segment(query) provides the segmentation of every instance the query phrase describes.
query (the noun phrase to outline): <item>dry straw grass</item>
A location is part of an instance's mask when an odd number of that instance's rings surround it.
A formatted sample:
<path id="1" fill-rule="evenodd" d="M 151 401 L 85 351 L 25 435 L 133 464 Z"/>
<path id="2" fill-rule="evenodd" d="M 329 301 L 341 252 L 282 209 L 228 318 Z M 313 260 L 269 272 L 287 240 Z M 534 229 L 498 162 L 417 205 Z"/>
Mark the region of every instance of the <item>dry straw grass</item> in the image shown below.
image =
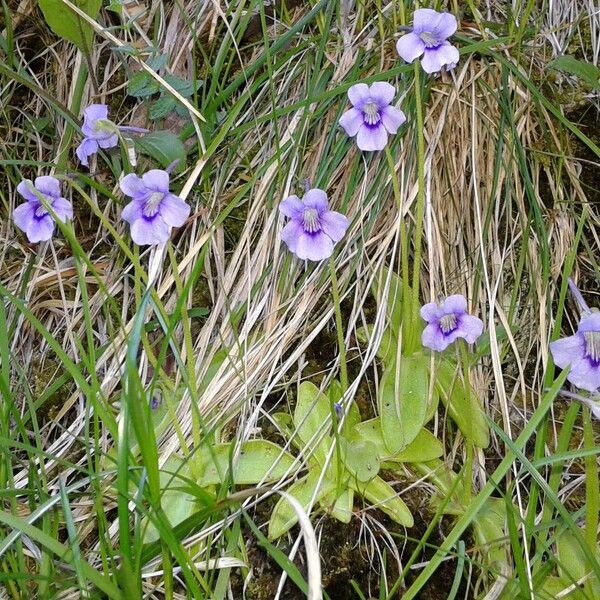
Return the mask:
<path id="1" fill-rule="evenodd" d="M 384 160 L 358 158 L 353 148 L 336 163 L 328 158 L 329 136 L 345 96 L 340 95 L 321 121 L 309 119 L 313 107 L 296 109 L 274 122 L 268 120 L 275 90 L 278 108 L 304 100 L 310 83 L 303 62 L 313 50 L 308 47 L 273 74 L 271 87 L 264 85 L 237 118 L 238 125 L 268 119 L 248 129 L 235 153 L 226 137 L 210 161 L 193 163 L 177 181 L 194 210 L 193 217 L 175 239 L 177 278 L 186 283 L 205 244 L 209 244 L 203 282 L 211 314 L 194 334 L 192 356 L 187 356 L 181 329 L 176 331 L 183 362 L 193 362 L 197 381 L 201 381 L 218 350 L 227 349 L 228 358 L 198 401 L 199 412 L 226 435 L 225 420 L 234 421 L 239 442 L 256 436 L 269 402 L 303 377 L 304 356 L 321 333 L 333 326 L 329 276 L 323 269 L 309 270 L 289 258 L 279 239 L 281 221 L 276 206 L 280 198 L 297 191 L 303 177 L 317 178 L 327 163 L 325 184 L 333 205 L 355 217 L 334 261 L 347 306 L 345 338 L 351 349 L 357 328 L 368 322 L 364 309 L 378 267 L 399 261 L 399 221 L 412 222 L 417 186 L 412 125 L 398 148 L 396 166 L 403 204 L 398 211 Z M 539 106 L 522 80 L 539 74 L 538 51 L 521 59 L 518 78 L 492 57 L 465 56 L 456 71 L 435 81 L 426 115 L 426 189 L 425 250 L 422 271 L 423 297 L 462 292 L 493 333 L 496 323 L 516 333 L 501 343 L 492 337 L 492 356 L 476 373 L 476 388 L 489 413 L 513 439 L 541 395 L 552 319 L 549 313 L 565 259 L 572 246 L 578 215 L 573 208 L 587 203 L 572 142 L 550 114 Z M 76 362 L 81 359 L 77 343 L 86 337 L 86 325 L 81 308 L 81 284 L 64 242 L 42 245 L 36 258 L 5 217 L 0 248 L 0 276 L 5 287 L 17 294 Z M 88 230 L 89 218 L 79 210 L 78 225 L 96 273 L 86 275 L 95 344 L 110 346 L 97 361 L 97 375 L 105 399 L 117 399 L 135 296 L 132 268 L 105 229 Z M 171 72 L 190 76 L 194 31 L 213 43 L 228 7 L 216 2 L 184 2 L 182 9 L 162 2 L 127 2 L 127 11 L 149 10 L 120 40 L 121 44 L 156 45 L 171 53 Z M 41 25 L 33 3 L 22 2 L 15 14 L 16 50 L 29 77 L 63 106 L 69 106 L 83 60 L 67 43 L 35 44 Z M 50 491 L 75 472 L 58 468 L 62 457 L 85 466 L 89 449 L 82 447 L 88 417 L 81 394 L 76 388 L 39 431 L 46 454 L 43 465 Z M 52 150 L 27 123 L 49 115 L 44 99 L 19 89 L 23 103 L 17 124 L 1 124 L 0 154 L 7 157 L 53 163 Z M 83 101 L 107 101 L 123 121 L 143 122 L 144 107 L 125 108 L 122 59 L 105 37 L 99 35 L 90 60 L 100 75 L 100 97 L 87 85 Z M 351 12 L 341 45 L 327 45 L 327 59 L 334 68 L 333 82 L 343 82 L 365 46 L 386 69 L 396 62 L 391 42 L 382 49 L 374 43 L 377 21 L 369 21 L 360 33 L 354 30 Z M 35 374 L 51 380 L 57 367 L 53 353 L 22 317 L 10 344 L 33 394 L 40 393 Z M 584 19 L 597 32 L 600 18 L 590 2 L 557 2 L 547 16 L 548 38 L 555 53 L 578 41 Z M 168 313 L 174 308 L 179 294 L 173 265 L 163 248 L 144 252 L 140 259 L 153 274 L 158 297 Z M 160 462 L 192 443 L 191 397 L 184 388 L 175 421 L 158 439 Z M 250 174 L 269 162 L 270 166 L 238 202 L 245 208 L 232 244 L 227 224 L 212 219 L 244 188 Z M 361 377 L 371 369 L 386 317 L 380 310 L 369 346 L 356 353 L 355 378 L 346 395 L 348 401 L 356 393 Z M 533 192 L 548 228 L 547 238 L 532 225 L 531 200 L 526 193 L 517 145 L 523 149 Z M 88 501 L 73 506 L 77 528 L 83 536 L 94 536 L 94 514 Z M 103 307 L 107 299 L 98 279 L 121 309 L 122 330 L 113 336 Z M 200 540 L 217 540 L 223 524 L 219 522 L 187 541 L 200 550 L 197 560 L 213 558 Z M 108 220 L 118 222 L 119 206 L 93 192 L 91 197 Z M 9 180 L 1 193 L 9 211 L 19 200 Z M 30 465 L 24 464 L 14 474 L 15 488 L 26 487 Z M 541 278 L 543 246 L 550 248 L 548 281 Z M 322 366 L 327 381 L 338 373 L 338 358 Z M 145 377 L 152 370 L 146 353 L 140 357 L 140 371 Z M 498 98 L 510 99 L 512 121 L 508 122 Z M 252 65 L 253 52 L 240 48 L 241 64 Z M 108 453 L 113 443 L 104 431 L 100 450 Z M 598 59 L 599 46 L 594 35 L 588 58 Z M 488 476 L 484 467 L 475 472 L 480 486 Z M 232 325 L 231 315 L 242 309 L 244 318 Z M 469 32 L 474 38 L 483 34 L 475 24 Z M 274 22 L 269 31 L 280 32 L 285 25 Z M 115 506 L 107 487 L 106 509 Z M 484 19 L 499 9 L 491 2 Z M 543 34 L 534 42 L 547 51 Z M 494 450 L 502 455 L 502 445 L 495 439 Z M 591 245 L 597 246 L 597 233 L 592 229 Z M 504 58 L 515 63 L 509 47 Z M 249 88 L 257 75 L 247 77 Z"/>

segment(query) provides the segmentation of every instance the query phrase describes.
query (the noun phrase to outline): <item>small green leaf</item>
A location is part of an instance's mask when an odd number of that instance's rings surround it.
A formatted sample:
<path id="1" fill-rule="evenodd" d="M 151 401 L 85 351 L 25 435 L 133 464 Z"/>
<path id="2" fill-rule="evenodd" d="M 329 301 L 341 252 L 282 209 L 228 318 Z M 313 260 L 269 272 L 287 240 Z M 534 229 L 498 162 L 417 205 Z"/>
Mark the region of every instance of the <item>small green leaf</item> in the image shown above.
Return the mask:
<path id="1" fill-rule="evenodd" d="M 571 530 L 568 529 L 561 532 L 557 537 L 557 559 L 559 570 L 559 574 L 563 580 L 567 580 L 573 583 L 587 576 L 592 572 L 592 568 L 581 548 L 580 544 Z M 600 583 L 597 578 L 592 573 L 590 581 L 587 585 L 592 589 L 594 598 L 600 598 Z M 600 562 L 600 548 L 596 547 L 596 557 Z M 585 537 L 583 532 L 581 532 L 582 537 Z"/>
<path id="2" fill-rule="evenodd" d="M 591 63 L 579 60 L 569 55 L 565 55 L 556 58 L 548 64 L 549 67 L 580 78 L 592 88 L 600 88 L 600 69 Z"/>
<path id="3" fill-rule="evenodd" d="M 457 367 L 445 359 L 435 364 L 435 382 L 440 398 L 447 408 L 450 416 L 467 439 L 471 439 L 475 445 L 481 448 L 486 448 L 489 444 L 489 429 L 485 415 L 475 391 L 471 388 L 468 393 L 457 372 Z"/>
<path id="4" fill-rule="evenodd" d="M 496 563 L 495 568 L 501 571 L 500 564 L 508 566 L 506 550 L 506 544 L 507 534 L 505 530 L 505 525 L 507 517 L 506 512 L 506 504 L 503 499 L 490 497 L 486 501 L 476 516 L 473 522 L 473 531 L 478 544 L 486 557 L 483 563 L 489 567 L 492 563 Z"/>
<path id="5" fill-rule="evenodd" d="M 134 97 L 146 97 L 158 93 L 160 89 L 158 81 L 145 71 L 140 71 L 133 74 L 128 81 L 127 90 L 128 94 Z"/>
<path id="6" fill-rule="evenodd" d="M 93 28 L 83 19 L 72 10 L 61 0 L 39 0 L 39 5 L 46 21 L 49 26 L 55 34 L 73 43 L 81 50 L 86 53 L 91 53 L 91 49 L 94 32 Z M 102 0 L 72 0 L 73 4 L 75 5 L 93 19 L 97 17 L 102 4 Z"/>
<path id="7" fill-rule="evenodd" d="M 350 480 L 350 486 L 367 500 L 372 503 L 374 507 L 382 511 L 392 518 L 395 522 L 408 527 L 412 527 L 414 523 L 413 517 L 410 511 L 406 505 L 400 498 L 398 494 L 389 484 L 379 477 L 376 477 L 364 486 L 354 480 Z"/>
<path id="8" fill-rule="evenodd" d="M 316 502 L 335 488 L 335 483 L 324 477 L 319 490 L 314 494 L 320 479 L 320 472 L 314 470 L 307 475 L 296 482 L 286 492 L 295 497 L 306 511 L 314 495 Z M 270 540 L 279 538 L 298 522 L 298 517 L 295 511 L 283 496 L 276 505 L 271 515 L 268 528 L 268 536 Z"/>
<path id="9" fill-rule="evenodd" d="M 429 403 L 429 387 L 428 358 L 421 355 L 415 355 L 408 357 L 402 357 L 397 369 L 384 371 L 380 384 L 378 398 L 378 406 L 383 436 L 389 454 L 395 454 L 412 442 L 424 425 Z"/>
<path id="10" fill-rule="evenodd" d="M 148 155 L 165 167 L 169 166 L 172 162 L 179 160 L 178 168 L 185 168 L 186 153 L 184 145 L 176 135 L 167 131 L 158 131 L 135 138 L 135 145 L 138 152 Z"/>
<path id="11" fill-rule="evenodd" d="M 350 436 L 350 440 L 363 440 L 367 441 L 376 447 L 378 456 L 381 460 L 390 454 L 387 449 L 384 441 L 381 426 L 381 422 L 378 417 L 356 424 Z"/>
<path id="12" fill-rule="evenodd" d="M 174 98 L 170 96 L 164 95 L 159 98 L 150 105 L 149 112 L 150 119 L 155 120 L 163 118 L 175 110 L 176 106 L 178 105 L 178 101 Z"/>
<path id="13" fill-rule="evenodd" d="M 237 456 L 232 457 L 233 465 L 233 474 L 231 478 L 236 485 L 247 485 L 256 484 L 262 481 L 276 481 L 284 477 L 287 472 L 293 471 L 294 457 L 276 444 L 265 440 L 257 440 L 244 441 Z M 230 455 L 232 451 L 232 444 L 220 444 L 213 447 L 212 452 L 205 448 L 199 458 L 199 472 L 202 473 L 199 483 L 200 486 L 214 485 L 227 481 L 230 471 Z"/>
<path id="14" fill-rule="evenodd" d="M 380 467 L 380 462 L 378 456 L 378 449 L 376 445 L 366 440 L 359 440 L 348 443 L 345 460 L 347 469 L 361 482 L 366 482 L 372 479 L 378 474 Z"/>

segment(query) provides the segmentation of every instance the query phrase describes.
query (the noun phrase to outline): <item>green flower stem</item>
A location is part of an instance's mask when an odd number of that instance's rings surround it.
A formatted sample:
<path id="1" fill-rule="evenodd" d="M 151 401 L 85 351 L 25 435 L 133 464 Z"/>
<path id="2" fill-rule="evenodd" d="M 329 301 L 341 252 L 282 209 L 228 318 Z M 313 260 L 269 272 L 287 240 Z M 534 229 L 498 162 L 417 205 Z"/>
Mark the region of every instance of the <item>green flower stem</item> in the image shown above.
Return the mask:
<path id="1" fill-rule="evenodd" d="M 459 357 L 463 383 L 466 396 L 466 404 L 469 410 L 467 431 L 464 432 L 466 445 L 466 455 L 464 467 L 464 489 L 463 500 L 465 507 L 470 503 L 472 495 L 473 465 L 474 459 L 474 447 L 472 426 L 473 420 L 473 416 L 471 413 L 471 400 L 470 398 L 471 392 L 469 358 L 469 351 L 464 340 L 457 340 L 459 348 Z"/>
<path id="2" fill-rule="evenodd" d="M 586 482 L 586 510 L 585 531 L 586 539 L 592 553 L 596 553 L 597 541 L 597 534 L 600 508 L 599 491 L 600 487 L 599 483 L 598 470 L 595 455 L 591 454 L 585 458 Z M 584 443 L 584 448 L 591 450 L 595 448 L 593 427 L 590 409 L 585 405 L 583 409 Z"/>
<path id="3" fill-rule="evenodd" d="M 400 192 L 398 180 L 396 175 L 394 161 L 388 145 L 386 145 L 385 150 L 391 177 L 394 195 L 400 216 L 399 224 L 400 246 L 401 275 L 402 283 L 402 300 L 403 322 L 410 323 L 410 304 L 409 287 L 407 283 L 409 279 L 408 248 L 408 238 L 404 221 L 401 214 L 402 210 L 402 200 Z"/>
<path id="4" fill-rule="evenodd" d="M 414 67 L 414 77 L 416 120 L 417 146 L 417 167 L 418 183 L 415 225 L 414 252 L 413 265 L 412 288 L 411 318 L 415 316 L 419 303 L 419 291 L 421 260 L 421 249 L 424 209 L 425 167 L 424 132 L 423 107 L 421 93 L 420 70 L 420 62 L 415 60 Z M 412 348 L 415 342 L 414 337 L 414 333 L 416 329 L 415 324 L 411 322 L 409 332 L 411 337 L 409 347 Z"/>
<path id="5" fill-rule="evenodd" d="M 343 332 L 343 324 L 341 310 L 341 306 L 338 282 L 335 270 L 335 263 L 332 255 L 329 260 L 330 273 L 332 285 L 332 292 L 334 304 L 337 337 L 340 360 L 340 377 L 342 389 L 342 393 L 345 393 L 348 387 L 348 380 L 345 343 Z"/>
<path id="6" fill-rule="evenodd" d="M 68 162 L 70 153 L 69 150 L 72 140 L 74 131 L 74 126 L 67 120 L 65 124 L 65 129 L 62 137 L 57 155 L 57 167 L 60 172 L 64 172 Z M 81 110 L 81 105 L 83 94 L 88 78 L 89 69 L 87 63 L 81 63 L 77 78 L 71 106 L 69 107 L 73 114 L 77 116 Z"/>

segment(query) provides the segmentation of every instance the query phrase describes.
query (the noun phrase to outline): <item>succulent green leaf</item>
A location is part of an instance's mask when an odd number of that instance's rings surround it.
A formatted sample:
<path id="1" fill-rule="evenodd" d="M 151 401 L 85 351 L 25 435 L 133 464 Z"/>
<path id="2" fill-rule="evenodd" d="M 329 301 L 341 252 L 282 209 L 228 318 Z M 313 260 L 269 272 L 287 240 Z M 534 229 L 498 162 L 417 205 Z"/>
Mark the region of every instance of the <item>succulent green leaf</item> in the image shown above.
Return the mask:
<path id="1" fill-rule="evenodd" d="M 414 440 L 424 424 L 429 403 L 429 383 L 428 362 L 427 358 L 421 355 L 413 355 L 408 357 L 402 357 L 396 369 L 384 371 L 380 384 L 378 398 L 379 415 L 383 437 L 389 454 L 396 454 Z"/>
<path id="2" fill-rule="evenodd" d="M 190 477 L 189 468 L 179 457 L 172 455 L 166 462 L 159 475 L 161 490 L 161 506 L 170 523 L 174 527 L 192 515 L 197 506 L 196 498 L 182 489 L 189 486 L 183 479 Z M 142 523 L 143 539 L 143 544 L 154 542 L 160 538 L 160 533 L 152 521 L 145 516 Z"/>
<path id="3" fill-rule="evenodd" d="M 405 448 L 398 453 L 392 456 L 387 460 L 399 463 L 409 463 L 430 461 L 438 458 L 443 455 L 444 451 L 443 445 L 439 439 L 428 430 L 423 427 L 419 432 L 414 440 Z"/>
<path id="4" fill-rule="evenodd" d="M 368 501 L 376 508 L 380 509 L 389 516 L 396 522 L 407 527 L 412 527 L 414 523 L 413 517 L 410 511 L 406 505 L 400 498 L 398 494 L 389 484 L 378 476 L 364 485 L 351 479 L 349 483 L 351 487 Z"/>
<path id="5" fill-rule="evenodd" d="M 295 458 L 276 444 L 269 441 L 256 439 L 244 442 L 238 455 L 231 457 L 232 444 L 219 444 L 213 447 L 212 452 L 208 449 L 204 449 L 198 459 L 200 463 L 198 472 L 202 474 L 198 483 L 202 486 L 215 485 L 228 480 L 230 471 L 230 458 L 233 463 L 233 473 L 231 478 L 236 485 L 247 485 L 254 484 L 264 481 L 276 481 L 284 477 L 286 473 L 293 469 Z"/>
<path id="6" fill-rule="evenodd" d="M 333 440 L 329 434 L 330 427 L 323 426 L 331 422 L 331 407 L 329 398 L 322 393 L 312 382 L 303 382 L 298 389 L 298 396 L 293 418 L 297 438 L 302 442 L 304 448 L 308 448 L 316 461 L 323 466 L 326 461 L 327 452 Z"/>
<path id="7" fill-rule="evenodd" d="M 320 472 L 314 470 L 296 482 L 286 492 L 295 497 L 306 511 L 314 495 L 316 502 L 335 489 L 335 483 L 325 477 L 321 482 L 321 486 L 316 492 L 320 477 Z M 272 513 L 268 528 L 268 539 L 274 540 L 282 536 L 297 523 L 298 517 L 295 511 L 289 503 L 282 496 L 276 505 Z"/>
<path id="8" fill-rule="evenodd" d="M 486 448 L 489 444 L 489 429 L 483 409 L 475 392 L 472 388 L 467 391 L 463 382 L 457 372 L 457 367 L 445 359 L 435 364 L 435 384 L 441 400 L 446 406 L 450 416 L 467 439 L 471 439 L 475 445 L 481 448 Z"/>
<path id="9" fill-rule="evenodd" d="M 366 482 L 371 480 L 378 474 L 380 467 L 380 463 L 378 455 L 378 449 L 376 445 L 366 440 L 358 440 L 350 442 L 347 446 L 345 460 L 347 469 L 361 482 Z"/>

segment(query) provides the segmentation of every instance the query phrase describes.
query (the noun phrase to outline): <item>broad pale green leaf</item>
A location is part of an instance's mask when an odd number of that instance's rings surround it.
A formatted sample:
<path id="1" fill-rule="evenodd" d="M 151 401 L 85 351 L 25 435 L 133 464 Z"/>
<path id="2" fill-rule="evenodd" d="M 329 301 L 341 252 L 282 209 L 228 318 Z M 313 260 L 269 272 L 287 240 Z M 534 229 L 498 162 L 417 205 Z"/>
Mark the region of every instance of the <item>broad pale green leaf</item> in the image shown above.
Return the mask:
<path id="1" fill-rule="evenodd" d="M 563 580 L 567 580 L 571 582 L 580 580 L 591 572 L 592 568 L 582 550 L 580 545 L 572 531 L 567 529 L 560 533 L 557 539 L 557 558 L 559 574 Z M 587 584 L 593 591 L 593 598 L 600 598 L 600 583 L 596 577 L 592 574 L 590 583 Z M 600 549 L 596 545 L 596 559 L 600 561 Z M 586 537 L 583 531 L 581 531 L 582 537 Z"/>
<path id="2" fill-rule="evenodd" d="M 55 34 L 73 43 L 81 50 L 87 53 L 91 53 L 94 30 L 90 25 L 72 10 L 61 0 L 39 0 L 38 3 L 46 21 Z M 72 3 L 79 8 L 93 19 L 97 17 L 102 4 L 102 0 L 71 0 Z"/>
<path id="3" fill-rule="evenodd" d="M 141 153 L 150 156 L 164 167 L 168 166 L 174 161 L 179 160 L 177 168 L 184 168 L 186 157 L 185 147 L 179 137 L 172 133 L 167 131 L 158 131 L 135 138 L 135 148 Z"/>
<path id="4" fill-rule="evenodd" d="M 359 423 L 354 427 L 350 437 L 351 440 L 364 440 L 369 442 L 376 447 L 378 457 L 382 459 L 390 455 L 384 443 L 380 419 L 377 417 L 360 423 Z"/>
<path id="5" fill-rule="evenodd" d="M 389 458 L 388 460 L 398 463 L 408 462 L 409 463 L 430 461 L 438 458 L 443 455 L 444 449 L 442 443 L 428 430 L 423 427 L 419 432 L 414 440 L 405 448 L 398 453 Z"/>
<path id="6" fill-rule="evenodd" d="M 161 506 L 170 523 L 174 527 L 190 516 L 197 507 L 196 499 L 191 495 L 181 490 L 189 485 L 183 480 L 190 477 L 189 468 L 178 456 L 171 456 L 160 471 L 161 499 Z M 144 544 L 160 539 L 160 533 L 152 521 L 145 517 L 142 526 Z"/>
<path id="7" fill-rule="evenodd" d="M 284 534 L 297 523 L 298 519 L 296 512 L 288 502 L 282 496 L 276 505 L 272 513 L 268 528 L 268 536 L 270 540 L 275 540 Z M 314 470 L 306 476 L 302 478 L 292 485 L 286 492 L 295 497 L 306 511 L 315 493 L 320 477 L 320 472 Z M 324 478 L 318 491 L 315 497 L 315 503 L 323 497 L 335 489 L 335 483 L 326 478 Z"/>
<path id="8" fill-rule="evenodd" d="M 341 493 L 331 508 L 331 515 L 338 520 L 344 523 L 349 523 L 353 514 L 354 492 L 351 488 L 345 488 Z"/>
<path id="9" fill-rule="evenodd" d="M 276 481 L 283 477 L 292 467 L 295 460 L 293 456 L 274 443 L 264 440 L 250 440 L 243 443 L 238 456 L 233 457 L 233 474 L 232 479 L 235 485 L 244 485 L 255 484 L 261 481 Z M 213 447 L 212 454 L 208 448 L 203 449 L 202 454 L 198 459 L 200 463 L 199 472 L 202 473 L 199 483 L 200 486 L 214 485 L 227 481 L 230 470 L 230 456 L 232 449 L 232 444 L 219 444 Z"/>
<path id="10" fill-rule="evenodd" d="M 347 447 L 345 460 L 347 469 L 361 482 L 366 482 L 371 480 L 378 474 L 380 467 L 380 462 L 378 456 L 378 449 L 376 445 L 366 440 L 357 440 L 349 443 Z"/>
<path id="11" fill-rule="evenodd" d="M 579 60 L 572 56 L 566 55 L 556 58 L 548 64 L 549 67 L 578 77 L 594 88 L 600 88 L 600 69 L 591 63 Z"/>
<path id="12" fill-rule="evenodd" d="M 328 425 L 331 421 L 331 408 L 330 401 L 312 382 L 303 382 L 298 389 L 298 395 L 293 419 L 297 438 L 302 441 L 304 447 L 310 448 L 315 460 L 321 465 L 325 465 L 327 452 L 333 440 L 329 434 L 330 429 Z"/>
<path id="13" fill-rule="evenodd" d="M 507 557 L 506 553 L 507 541 L 507 532 L 505 531 L 506 515 L 506 505 L 504 500 L 499 498 L 488 498 L 478 513 L 473 522 L 473 532 L 482 552 L 486 555 L 486 560 L 482 561 L 486 565 L 490 565 L 496 563 L 492 568 L 494 572 L 499 569 L 502 571 L 500 564 L 507 564 Z"/>
<path id="14" fill-rule="evenodd" d="M 489 430 L 483 409 L 474 390 L 470 389 L 468 394 L 463 383 L 458 375 L 456 366 L 445 360 L 441 360 L 435 364 L 435 384 L 441 400 L 446 406 L 449 414 L 466 438 L 471 439 L 475 445 L 481 448 L 486 448 L 489 444 Z"/>
<path id="15" fill-rule="evenodd" d="M 395 522 L 408 527 L 412 527 L 414 523 L 413 517 L 410 511 L 406 505 L 400 498 L 398 494 L 389 484 L 379 477 L 377 477 L 364 485 L 350 479 L 350 486 L 372 504 L 372 506 L 379 509 L 392 518 Z"/>
<path id="16" fill-rule="evenodd" d="M 383 331 L 381 340 L 376 353 L 377 357 L 382 360 L 386 368 L 393 368 L 396 362 L 396 356 L 399 346 L 396 336 L 392 333 L 391 328 L 387 328 Z M 357 339 L 363 344 L 368 344 L 368 342 L 373 333 L 373 326 L 369 325 L 368 326 L 359 328 L 357 331 Z"/>
<path id="17" fill-rule="evenodd" d="M 402 357 L 397 368 L 393 370 L 386 369 L 380 383 L 378 398 L 378 406 L 383 438 L 389 454 L 396 454 L 414 440 L 424 424 L 428 406 L 429 386 L 428 359 L 421 355 L 414 355 L 409 357 Z"/>

